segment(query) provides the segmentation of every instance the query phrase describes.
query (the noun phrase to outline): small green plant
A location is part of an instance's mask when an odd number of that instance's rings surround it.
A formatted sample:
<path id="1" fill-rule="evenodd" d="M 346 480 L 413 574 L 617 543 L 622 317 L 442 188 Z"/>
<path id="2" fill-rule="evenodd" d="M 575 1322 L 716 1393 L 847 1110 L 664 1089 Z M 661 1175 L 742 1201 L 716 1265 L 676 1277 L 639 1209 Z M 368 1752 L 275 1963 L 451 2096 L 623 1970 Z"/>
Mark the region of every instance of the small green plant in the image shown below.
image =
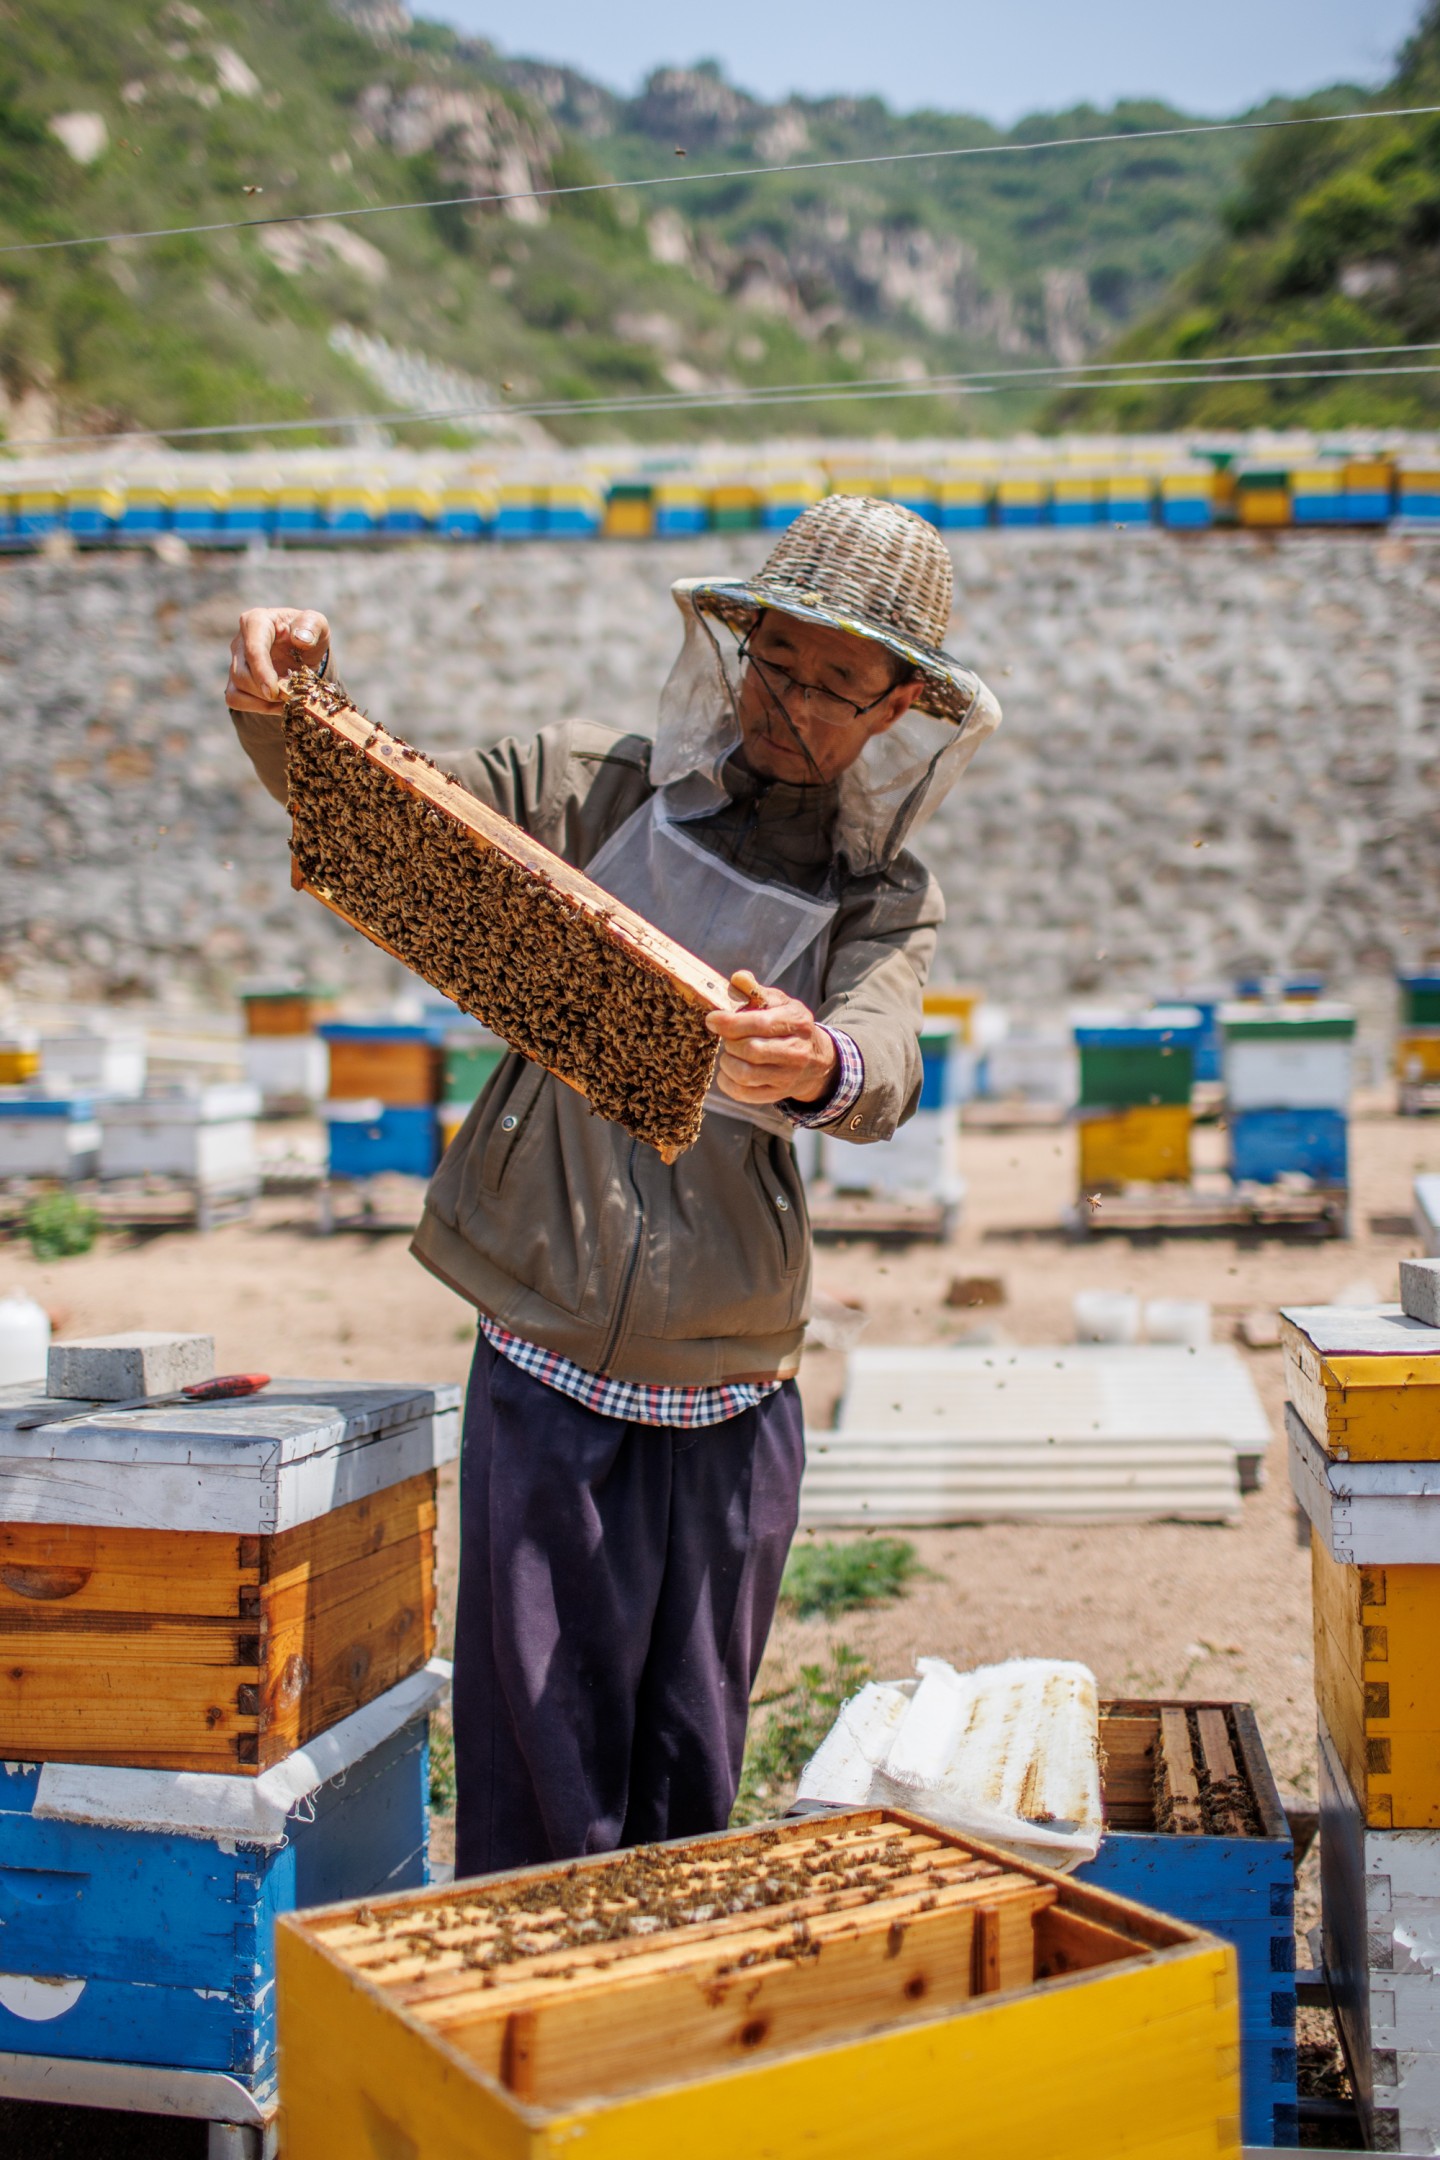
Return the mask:
<path id="1" fill-rule="evenodd" d="M 827 1734 L 843 1702 L 867 1683 L 873 1674 L 866 1658 L 842 1642 L 831 1647 L 828 1663 L 805 1665 L 796 1684 L 758 1706 L 769 1714 L 753 1722 L 745 1753 L 739 1790 L 731 1816 L 731 1826 L 741 1826 L 781 1814 L 788 1805 L 801 1770 Z"/>
<path id="2" fill-rule="evenodd" d="M 455 1755 L 453 1733 L 448 1720 L 437 1715 L 431 1718 L 429 1732 L 429 1798 L 431 1809 L 438 1814 L 448 1814 L 454 1809 L 456 1798 Z"/>
<path id="3" fill-rule="evenodd" d="M 789 1557 L 779 1597 L 783 1608 L 797 1618 L 830 1617 L 899 1597 L 910 1580 L 924 1573 L 912 1544 L 896 1537 L 875 1537 L 843 1543 L 828 1541 L 798 1545 Z"/>
<path id="4" fill-rule="evenodd" d="M 24 1230 L 36 1259 L 46 1261 L 81 1255 L 91 1250 L 101 1225 L 98 1212 L 69 1192 L 58 1191 L 40 1196 L 30 1203 L 24 1215 Z"/>

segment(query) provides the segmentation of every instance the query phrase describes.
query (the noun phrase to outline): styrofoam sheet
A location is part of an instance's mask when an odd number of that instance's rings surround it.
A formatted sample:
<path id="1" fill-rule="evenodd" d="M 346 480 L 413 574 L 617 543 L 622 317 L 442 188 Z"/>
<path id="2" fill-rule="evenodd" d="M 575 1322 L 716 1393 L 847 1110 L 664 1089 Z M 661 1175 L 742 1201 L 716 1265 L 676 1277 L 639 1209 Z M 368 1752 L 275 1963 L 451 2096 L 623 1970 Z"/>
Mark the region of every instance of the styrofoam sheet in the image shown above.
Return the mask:
<path id="1" fill-rule="evenodd" d="M 1333 1561 L 1348 1565 L 1440 1565 L 1440 1461 L 1351 1461 L 1332 1456 L 1309 1429 L 1292 1404 L 1286 1404 L 1290 1480 L 1299 1504 L 1320 1535 Z"/>
<path id="2" fill-rule="evenodd" d="M 1048 1445 L 1071 1440 L 1164 1444 L 1223 1442 L 1237 1455 L 1263 1455 L 1271 1440 L 1270 1425 L 1246 1366 L 1229 1346 L 1083 1344 L 1053 1348 L 859 1348 L 851 1352 L 837 1422 L 841 1431 L 900 1429 L 999 1441 L 1040 1440 Z"/>
<path id="3" fill-rule="evenodd" d="M 1186 1441 L 1170 1446 L 1071 1440 L 995 1442 L 928 1433 L 839 1431 L 811 1436 L 800 1502 L 802 1523 L 834 1525 L 947 1523 L 998 1520 L 1138 1521 L 1168 1519 L 1227 1521 L 1238 1518 L 1242 1507 L 1236 1456 L 1229 1443 Z"/>
<path id="4" fill-rule="evenodd" d="M 459 1445 L 459 1388 L 275 1380 L 263 1394 L 247 1400 L 119 1413 L 105 1407 L 70 1425 L 16 1430 L 17 1415 L 43 1406 L 71 1412 L 74 1403 L 49 1403 L 23 1387 L 0 1390 L 0 1520 L 272 1534 L 454 1458 Z"/>
<path id="5" fill-rule="evenodd" d="M 434 1658 L 428 1664 L 255 1778 L 46 1762 L 41 1769 L 32 1818 L 123 1828 L 272 1847 L 284 1844 L 288 1816 L 324 1783 L 342 1776 L 404 1726 L 438 1707 L 450 1685 L 452 1666 Z"/>

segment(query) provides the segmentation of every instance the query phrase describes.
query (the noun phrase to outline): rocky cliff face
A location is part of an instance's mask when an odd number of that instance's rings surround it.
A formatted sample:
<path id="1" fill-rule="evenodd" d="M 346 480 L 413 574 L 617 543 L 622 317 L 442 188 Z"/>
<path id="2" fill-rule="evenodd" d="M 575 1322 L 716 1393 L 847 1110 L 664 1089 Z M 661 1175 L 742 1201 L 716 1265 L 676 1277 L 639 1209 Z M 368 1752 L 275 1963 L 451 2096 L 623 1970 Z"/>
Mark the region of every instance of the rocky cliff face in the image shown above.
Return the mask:
<path id="1" fill-rule="evenodd" d="M 544 223 L 548 209 L 529 192 L 548 185 L 550 163 L 559 147 L 559 134 L 552 126 L 524 118 L 496 91 L 451 88 L 436 82 L 414 81 L 398 87 L 382 79 L 365 86 L 355 107 L 357 128 L 405 158 L 432 154 L 438 184 L 460 195 L 494 195 L 508 198 L 498 203 L 476 206 L 482 210 L 497 209 L 518 223 Z"/>
<path id="2" fill-rule="evenodd" d="M 994 684 L 1006 722 L 920 840 L 949 900 L 938 973 L 983 981 L 1007 1003 L 1044 1012 L 1073 995 L 1169 989 L 1246 969 L 1315 965 L 1342 989 L 1427 954 L 1440 921 L 1440 608 L 1440 545 L 1419 540 L 1217 538 L 1190 545 L 1153 534 L 986 534 L 955 548 L 959 605 L 950 643 Z M 343 677 L 370 713 L 438 755 L 579 711 L 619 726 L 648 726 L 679 630 L 667 584 L 680 574 L 754 566 L 761 539 L 739 536 L 637 548 L 542 545 L 159 564 L 142 556 L 0 566 L 0 700 L 7 715 L 7 786 L 0 812 L 0 979 L 30 992 L 156 990 L 178 979 L 215 991 L 242 975 L 307 963 L 352 982 L 379 981 L 384 962 L 289 885 L 284 813 L 259 789 L 220 705 L 227 642 L 240 606 L 267 597 L 318 604 L 330 612 Z"/>

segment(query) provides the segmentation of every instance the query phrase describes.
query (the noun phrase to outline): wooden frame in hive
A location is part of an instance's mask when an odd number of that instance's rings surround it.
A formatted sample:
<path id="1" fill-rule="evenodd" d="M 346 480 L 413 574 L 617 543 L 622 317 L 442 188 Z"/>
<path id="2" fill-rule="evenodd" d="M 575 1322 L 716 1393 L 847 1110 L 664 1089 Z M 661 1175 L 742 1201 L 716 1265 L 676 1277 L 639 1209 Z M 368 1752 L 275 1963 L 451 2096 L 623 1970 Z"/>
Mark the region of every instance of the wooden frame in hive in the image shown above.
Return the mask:
<path id="1" fill-rule="evenodd" d="M 709 1012 L 742 1010 L 747 1000 L 722 977 L 436 768 L 429 759 L 358 713 L 341 689 L 304 671 L 289 678 L 286 714 L 287 775 L 292 826 L 292 880 L 508 1042 L 586 1096 L 594 1108 L 673 1159 L 696 1139 L 720 1044 L 705 1024 Z"/>
<path id="2" fill-rule="evenodd" d="M 326 2160 L 334 2151 L 403 2152 L 418 2160 L 532 2160 L 583 2146 L 595 2160 L 733 2160 L 738 2153 L 807 2151 L 853 2160 L 892 2150 L 920 2160 L 1043 2151 L 1053 2160 L 1238 2156 L 1237 2016 L 1234 1954 L 1208 1934 L 1022 1863 L 897 1810 L 865 1810 L 600 1858 L 286 1918 L 277 1929 L 282 2112 L 289 2160 Z"/>

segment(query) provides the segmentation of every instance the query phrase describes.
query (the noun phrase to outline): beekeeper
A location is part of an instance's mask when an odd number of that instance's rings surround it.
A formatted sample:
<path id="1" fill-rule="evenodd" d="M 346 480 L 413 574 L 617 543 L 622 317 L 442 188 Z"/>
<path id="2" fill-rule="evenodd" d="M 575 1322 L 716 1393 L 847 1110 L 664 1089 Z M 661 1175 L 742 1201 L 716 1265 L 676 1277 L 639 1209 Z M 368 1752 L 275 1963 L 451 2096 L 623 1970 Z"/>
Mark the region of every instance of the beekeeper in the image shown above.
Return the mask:
<path id="1" fill-rule="evenodd" d="M 670 1165 L 537 1064 L 510 1054 L 477 1102 L 433 1178 L 413 1252 L 479 1312 L 479 1332 L 465 1415 L 454 1696 L 458 1871 L 467 1875 L 723 1828 L 738 1790 L 748 1706 L 797 1518 L 804 1445 L 796 1378 L 809 1295 L 810 1237 L 791 1131 L 813 1125 L 856 1145 L 886 1140 L 914 1110 L 920 1089 L 921 995 L 943 911 L 940 890 L 906 846 L 1000 717 L 991 694 L 943 649 L 952 603 L 952 563 L 932 527 L 898 505 L 841 494 L 818 503 L 787 529 L 755 580 L 689 579 L 674 586 L 685 642 L 662 695 L 655 738 L 573 719 L 445 762 L 469 789 L 722 973 L 748 968 L 765 987 L 760 1007 L 709 1017 L 721 1051 L 699 1141 Z M 285 798 L 280 677 L 296 664 L 330 664 L 329 625 L 313 610 L 253 608 L 241 617 L 226 694 L 240 738 L 271 794 Z"/>

